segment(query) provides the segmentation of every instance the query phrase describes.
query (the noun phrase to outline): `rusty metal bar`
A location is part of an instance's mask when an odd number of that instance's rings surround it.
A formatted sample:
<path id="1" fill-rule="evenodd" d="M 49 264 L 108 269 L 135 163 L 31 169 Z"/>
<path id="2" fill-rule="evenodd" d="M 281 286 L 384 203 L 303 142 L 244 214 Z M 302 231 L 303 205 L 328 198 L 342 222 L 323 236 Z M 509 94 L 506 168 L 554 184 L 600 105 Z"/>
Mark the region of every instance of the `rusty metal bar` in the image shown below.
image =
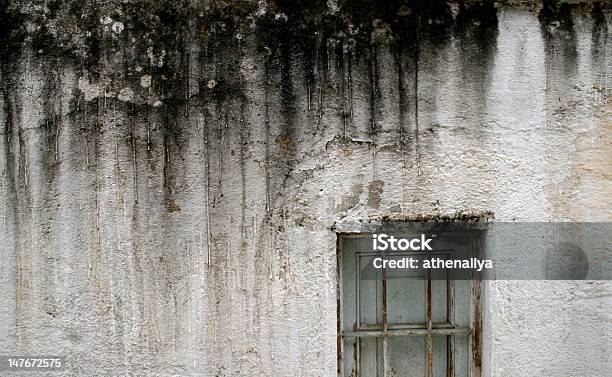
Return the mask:
<path id="1" fill-rule="evenodd" d="M 386 333 L 388 332 L 388 315 L 387 294 L 387 290 L 386 269 L 383 269 L 382 274 L 382 292 L 383 314 L 383 332 Z M 388 347 L 388 341 L 387 337 L 383 337 L 383 376 L 387 377 L 388 373 L 388 359 L 387 355 Z"/>
<path id="2" fill-rule="evenodd" d="M 392 332 L 391 331 L 407 329 L 427 329 L 426 324 L 391 324 L 389 323 L 387 327 L 388 331 Z M 354 326 L 354 331 L 373 331 L 382 330 L 382 324 L 363 324 L 360 326 Z M 453 326 L 450 322 L 445 322 L 441 323 L 435 323 L 435 329 L 453 329 L 457 326 Z"/>
<path id="3" fill-rule="evenodd" d="M 427 275 L 427 307 L 426 312 L 427 317 L 426 319 L 427 323 L 427 327 L 430 331 L 432 328 L 432 289 L 431 272 L 428 271 Z"/>
<path id="4" fill-rule="evenodd" d="M 342 333 L 342 325 L 344 321 L 342 308 L 343 296 L 343 288 L 342 284 L 343 276 L 342 256 L 344 255 L 343 245 L 344 245 L 342 238 L 338 237 L 337 242 L 337 248 L 338 252 L 336 256 L 336 282 L 337 304 L 337 345 L 338 349 L 337 362 L 337 368 L 338 376 L 342 376 L 344 373 L 344 341 L 341 335 Z"/>
<path id="5" fill-rule="evenodd" d="M 361 339 L 357 338 L 355 343 L 354 354 L 354 365 L 353 365 L 355 372 L 355 376 L 361 376 Z"/>
<path id="6" fill-rule="evenodd" d="M 472 351 L 472 361 L 470 365 L 470 376 L 475 377 L 480 377 L 482 365 L 481 332 L 482 327 L 481 296 L 482 291 L 481 282 L 479 279 L 472 279 L 472 290 L 471 299 L 473 307 L 472 308 L 472 314 L 473 312 L 471 328 L 473 329 L 470 340 Z M 478 258 L 482 255 L 480 240 L 477 236 L 474 240 L 474 253 Z"/>
<path id="7" fill-rule="evenodd" d="M 433 377 L 433 340 L 432 335 L 427 335 L 427 376 L 429 377 Z"/>
<path id="8" fill-rule="evenodd" d="M 382 342 L 383 340 L 383 377 L 387 377 L 388 375 L 388 358 L 387 354 L 388 350 L 388 337 L 383 337 Z"/>
<path id="9" fill-rule="evenodd" d="M 480 281 L 474 280 L 472 290 L 473 300 L 473 318 L 472 325 L 473 329 L 471 339 L 472 356 L 471 371 L 470 375 L 473 377 L 477 377 L 481 376 L 482 357 L 481 354 L 481 345 L 480 338 L 482 325 L 481 323 L 482 319 L 481 314 L 481 285 Z"/>
<path id="10" fill-rule="evenodd" d="M 466 328 L 448 328 L 446 329 L 434 329 L 430 330 L 426 329 L 408 329 L 384 331 L 371 331 L 343 332 L 341 336 L 345 337 L 367 338 L 378 337 L 386 337 L 409 336 L 439 336 L 462 335 L 471 334 L 473 330 Z"/>
<path id="11" fill-rule="evenodd" d="M 454 325 L 454 282 L 450 277 L 447 281 L 446 290 L 447 288 L 447 304 L 446 321 Z"/>
<path id="12" fill-rule="evenodd" d="M 447 373 L 448 377 L 455 377 L 455 337 L 453 336 L 448 336 L 447 339 L 448 354 L 447 363 Z"/>
<path id="13" fill-rule="evenodd" d="M 355 321 L 353 324 L 353 329 L 360 326 L 361 321 L 360 300 L 361 293 L 360 290 L 360 274 L 356 271 L 359 271 L 359 267 L 360 261 L 358 256 L 356 254 L 355 263 L 355 285 L 356 289 L 355 302 Z M 357 338 L 355 345 L 354 360 L 354 364 L 355 376 L 361 376 L 361 339 Z"/>
<path id="14" fill-rule="evenodd" d="M 427 270 L 427 330 L 430 331 L 432 330 L 432 290 L 431 271 Z M 433 377 L 433 342 L 432 335 L 428 333 L 427 338 L 427 377 Z"/>
<path id="15" fill-rule="evenodd" d="M 455 297 L 455 287 L 454 280 L 449 278 L 447 281 L 447 321 L 454 326 L 455 324 L 455 305 L 454 301 Z M 455 336 L 447 336 L 447 377 L 455 377 L 455 363 L 456 365 L 455 356 Z"/>

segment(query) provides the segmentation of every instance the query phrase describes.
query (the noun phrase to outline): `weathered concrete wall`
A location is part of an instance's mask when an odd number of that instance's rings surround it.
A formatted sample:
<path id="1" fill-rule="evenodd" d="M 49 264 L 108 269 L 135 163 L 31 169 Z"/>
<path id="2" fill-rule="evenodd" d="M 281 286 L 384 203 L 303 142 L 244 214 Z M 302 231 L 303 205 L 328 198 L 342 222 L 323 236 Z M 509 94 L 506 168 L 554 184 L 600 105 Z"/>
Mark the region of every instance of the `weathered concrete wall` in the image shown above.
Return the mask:
<path id="1" fill-rule="evenodd" d="M 398 1 L 381 8 L 367 1 L 317 1 L 290 7 L 287 1 L 179 3 L 118 2 L 11 2 L 3 11 L 2 43 L 0 114 L 0 346 L 3 354 L 65 354 L 72 362 L 68 376 L 201 375 L 331 376 L 336 374 L 336 222 L 382 216 L 432 216 L 492 212 L 498 221 L 612 221 L 612 128 L 610 98 L 610 12 L 600 6 L 508 5 L 499 7 Z M 612 286 L 606 282 L 491 282 L 486 286 L 485 376 L 602 376 L 612 369 L 610 321 Z"/>

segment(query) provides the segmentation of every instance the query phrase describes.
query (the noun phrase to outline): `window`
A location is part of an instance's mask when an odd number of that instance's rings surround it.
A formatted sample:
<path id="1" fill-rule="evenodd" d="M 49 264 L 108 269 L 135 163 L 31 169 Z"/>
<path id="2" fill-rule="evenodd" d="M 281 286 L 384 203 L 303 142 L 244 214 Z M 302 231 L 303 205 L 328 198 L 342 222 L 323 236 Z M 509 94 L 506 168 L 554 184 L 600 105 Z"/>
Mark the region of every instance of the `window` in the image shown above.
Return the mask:
<path id="1" fill-rule="evenodd" d="M 372 250 L 372 238 L 370 234 L 352 235 L 342 233 L 339 237 L 339 279 L 340 283 L 338 361 L 339 376 L 352 377 L 360 376 L 367 377 L 413 376 L 424 377 L 471 377 L 480 376 L 480 282 L 476 280 L 453 280 L 444 275 L 443 279 L 432 279 L 430 272 L 417 270 L 391 276 L 384 270 L 377 279 L 367 272 L 375 254 Z M 461 238 L 465 241 L 445 243 L 439 238 L 434 252 L 447 255 L 468 252 L 476 257 L 478 241 L 471 232 L 455 232 L 450 237 Z M 423 252 L 398 252 L 403 256 L 424 257 Z"/>

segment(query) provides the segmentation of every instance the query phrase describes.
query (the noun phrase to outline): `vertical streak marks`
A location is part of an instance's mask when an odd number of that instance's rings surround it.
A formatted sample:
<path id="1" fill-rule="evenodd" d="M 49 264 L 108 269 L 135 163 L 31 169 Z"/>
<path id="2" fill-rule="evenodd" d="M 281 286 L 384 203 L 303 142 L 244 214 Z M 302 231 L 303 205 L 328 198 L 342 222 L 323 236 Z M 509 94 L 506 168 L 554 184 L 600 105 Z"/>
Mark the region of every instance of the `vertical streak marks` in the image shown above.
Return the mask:
<path id="1" fill-rule="evenodd" d="M 209 196 L 210 186 L 210 178 L 209 145 L 209 129 L 208 124 L 206 121 L 203 129 L 204 153 L 206 174 L 205 185 L 204 192 L 205 190 L 205 202 L 206 230 L 207 238 L 206 236 L 207 250 L 207 267 L 211 267 L 211 245 L 210 222 L 210 200 Z"/>
<path id="2" fill-rule="evenodd" d="M 417 175 L 420 176 L 421 172 L 420 161 L 421 157 L 420 154 L 419 131 L 419 105 L 418 82 L 419 60 L 419 49 L 420 39 L 419 33 L 420 23 L 420 19 L 418 19 L 415 34 L 415 63 L 414 84 L 415 120 L 415 130 L 414 134 L 415 144 L 416 161 L 417 171 Z"/>
<path id="3" fill-rule="evenodd" d="M 137 164 L 136 143 L 132 125 L 130 125 L 130 136 L 132 156 L 133 174 L 133 183 L 134 199 L 134 203 L 138 205 L 138 181 Z"/>
<path id="4" fill-rule="evenodd" d="M 271 205 L 270 194 L 270 125 L 269 102 L 268 85 L 269 87 L 269 64 L 266 60 L 264 71 L 264 107 L 265 137 L 265 153 L 264 157 L 265 161 L 265 199 L 266 223 L 270 216 L 270 209 Z"/>
<path id="5" fill-rule="evenodd" d="M 376 119 L 377 121 L 378 95 L 378 66 L 377 45 L 372 45 L 370 51 L 369 68 L 370 96 L 370 131 L 371 135 L 376 134 L 377 130 Z"/>

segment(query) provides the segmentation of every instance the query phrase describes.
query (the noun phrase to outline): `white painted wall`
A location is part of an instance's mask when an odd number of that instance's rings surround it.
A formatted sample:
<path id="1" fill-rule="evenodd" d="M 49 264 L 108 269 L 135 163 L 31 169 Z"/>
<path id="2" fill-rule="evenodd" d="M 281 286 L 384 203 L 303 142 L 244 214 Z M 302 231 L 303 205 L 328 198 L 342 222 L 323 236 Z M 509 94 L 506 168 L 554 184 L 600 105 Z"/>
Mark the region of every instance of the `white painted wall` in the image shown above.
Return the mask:
<path id="1" fill-rule="evenodd" d="M 240 64 L 243 99 L 210 100 L 196 96 L 182 104 L 136 105 L 115 98 L 124 84 L 97 78 L 68 63 L 55 63 L 33 55 L 20 57 L 16 72 L 1 71 L 5 89 L 0 97 L 0 124 L 7 125 L 0 138 L 0 346 L 3 354 L 68 354 L 72 364 L 68 375 L 333 376 L 336 372 L 336 223 L 389 215 L 448 215 L 463 211 L 494 213 L 496 221 L 612 221 L 612 126 L 609 94 L 611 65 L 609 34 L 594 38 L 592 18 L 586 12 L 574 15 L 575 37 L 554 30 L 548 38 L 542 34 L 536 11 L 504 7 L 498 11 L 498 34 L 488 57 L 478 45 L 454 37 L 443 46 L 421 45 L 415 94 L 413 62 L 404 65 L 405 108 L 400 113 L 397 65 L 388 47 L 379 46 L 379 104 L 376 132 L 370 133 L 370 81 L 366 63 L 356 56 L 352 69 L 352 117 L 343 124 L 342 109 L 349 110 L 346 74 L 332 57 L 327 79 L 317 80 L 310 109 L 301 64 L 292 64 L 290 72 L 296 112 L 291 122 L 282 114 L 282 81 L 274 68 L 266 89 L 264 62 L 247 36 Z M 496 281 L 486 284 L 485 376 L 604 376 L 612 369 L 611 284 L 607 282 Z M 141 102 L 155 103 L 155 93 L 128 83 Z M 319 118 L 319 88 L 323 91 L 322 114 Z M 192 73 L 207 81 L 207 70 Z"/>

